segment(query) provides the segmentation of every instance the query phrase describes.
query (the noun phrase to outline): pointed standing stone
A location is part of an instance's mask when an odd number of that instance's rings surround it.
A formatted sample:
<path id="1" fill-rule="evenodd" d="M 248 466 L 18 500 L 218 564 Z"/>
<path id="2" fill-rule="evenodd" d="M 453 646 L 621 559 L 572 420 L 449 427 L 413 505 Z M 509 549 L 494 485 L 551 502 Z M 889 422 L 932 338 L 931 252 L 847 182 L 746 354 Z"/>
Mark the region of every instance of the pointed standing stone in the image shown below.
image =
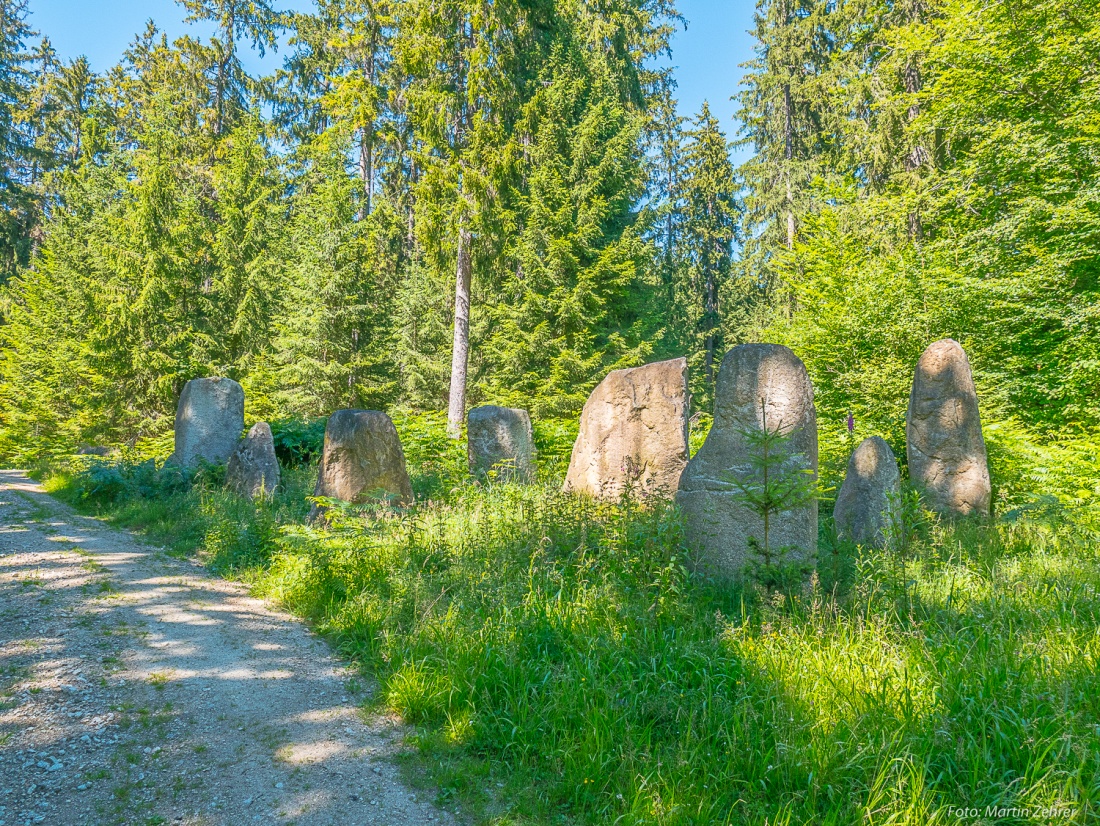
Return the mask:
<path id="1" fill-rule="evenodd" d="M 911 481 L 922 492 L 929 507 L 939 513 L 949 515 L 989 515 L 991 492 L 986 449 L 981 427 L 977 395 L 968 359 L 961 346 L 953 339 L 945 339 L 929 345 L 919 360 L 914 377 L 907 418 L 907 454 Z"/>
<path id="2" fill-rule="evenodd" d="M 864 440 L 853 453 L 848 464 L 846 475 L 834 506 L 834 520 L 839 537 L 867 547 L 885 548 L 891 537 L 890 526 L 900 498 L 900 476 L 895 455 L 889 446 L 882 438 L 875 436 Z"/>
<path id="3" fill-rule="evenodd" d="M 172 461 L 184 468 L 193 467 L 203 460 L 217 465 L 226 463 L 236 448 L 244 427 L 244 391 L 240 384 L 228 378 L 200 378 L 188 381 L 181 395 L 175 421 L 175 449 Z"/>
<path id="4" fill-rule="evenodd" d="M 730 350 L 723 359 L 716 386 L 714 422 L 704 444 L 682 474 L 676 500 L 684 514 L 687 545 L 698 555 L 699 566 L 723 577 L 737 578 L 754 555 L 749 540 L 761 541 L 764 533 L 761 517 L 740 501 L 731 477 L 748 484 L 758 482 L 747 432 L 762 429 L 765 412 L 769 430 L 790 434 L 791 466 L 783 469 L 794 474 L 803 468 L 817 472 L 818 454 L 816 416 L 812 385 L 802 361 L 786 346 L 768 344 L 744 344 Z M 817 498 L 804 505 L 775 515 L 769 525 L 770 546 L 792 548 L 783 561 L 790 563 L 811 561 L 817 546 Z"/>
<path id="5" fill-rule="evenodd" d="M 280 468 L 276 457 L 272 433 L 267 422 L 257 422 L 239 443 L 227 466 L 226 478 L 227 486 L 241 495 L 254 499 L 262 495 L 271 496 L 280 482 Z"/>
<path id="6" fill-rule="evenodd" d="M 314 496 L 336 499 L 351 503 L 360 503 L 374 499 L 401 504 L 411 503 L 413 496 L 404 455 L 398 434 L 390 417 L 383 412 L 348 409 L 337 411 L 329 417 L 325 431 L 323 451 Z M 315 506 L 309 516 L 311 522 L 321 515 L 322 509 Z"/>
<path id="7" fill-rule="evenodd" d="M 530 481 L 534 476 L 534 454 L 533 433 L 530 417 L 526 410 L 487 405 L 471 409 L 467 418 L 468 460 L 471 473 L 482 478 L 493 468 L 497 468 L 502 478 Z"/>
<path id="8" fill-rule="evenodd" d="M 688 459 L 688 448 L 686 359 L 680 358 L 634 368 L 613 371 L 594 389 L 582 411 L 579 430 L 572 452 L 564 489 L 610 501 L 618 500 L 626 491 L 650 494 L 672 495 Z"/>

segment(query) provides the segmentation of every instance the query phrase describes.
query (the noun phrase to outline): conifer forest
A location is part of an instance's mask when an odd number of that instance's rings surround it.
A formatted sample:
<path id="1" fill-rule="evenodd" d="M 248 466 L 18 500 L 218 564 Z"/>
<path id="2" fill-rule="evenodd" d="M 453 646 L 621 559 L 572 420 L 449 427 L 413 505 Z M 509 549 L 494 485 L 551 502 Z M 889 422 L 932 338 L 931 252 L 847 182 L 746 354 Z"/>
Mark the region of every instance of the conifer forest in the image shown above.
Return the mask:
<path id="1" fill-rule="evenodd" d="M 109 70 L 59 55 L 35 19 L 35 0 L 0 0 L 0 462 L 26 471 L 57 499 L 236 582 L 306 621 L 376 687 L 363 711 L 402 719 L 408 772 L 460 823 L 523 826 L 554 824 L 1093 824 L 1100 818 L 1100 7 L 1080 0 L 755 0 L 752 58 L 726 86 L 736 120 L 679 108 L 674 34 L 688 24 L 673 0 L 316 0 L 308 11 L 284 11 L 276 0 L 177 0 L 180 15 L 214 33 L 170 38 L 151 19 Z M 229 428 L 234 459 L 183 461 L 187 417 L 203 417 L 197 379 L 230 379 L 244 391 L 243 417 Z M 382 411 L 369 427 L 388 469 L 349 494 L 337 463 L 338 412 Z M 117 798 L 100 822 L 164 823 L 171 803 L 152 790 L 148 811 Z M 472 411 L 508 418 L 508 462 L 479 458 L 494 438 Z M 235 482 L 246 444 L 274 469 L 248 490 Z M 625 418 L 648 416 L 644 437 L 622 436 Z M 0 661 L 0 713 L 15 675 Z M 266 55 L 267 75 L 248 71 L 250 54 Z"/>

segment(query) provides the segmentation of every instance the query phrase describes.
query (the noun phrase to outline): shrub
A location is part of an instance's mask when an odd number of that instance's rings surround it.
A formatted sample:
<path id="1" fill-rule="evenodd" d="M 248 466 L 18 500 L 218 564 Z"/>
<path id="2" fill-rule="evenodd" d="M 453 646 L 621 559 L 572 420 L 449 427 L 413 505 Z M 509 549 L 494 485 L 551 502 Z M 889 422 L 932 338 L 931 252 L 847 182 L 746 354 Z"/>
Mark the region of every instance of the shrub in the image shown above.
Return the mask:
<path id="1" fill-rule="evenodd" d="M 282 467 L 295 467 L 305 465 L 319 460 L 322 450 L 327 419 L 323 417 L 311 420 L 299 419 L 287 419 L 277 420 L 270 423 L 276 455 Z"/>

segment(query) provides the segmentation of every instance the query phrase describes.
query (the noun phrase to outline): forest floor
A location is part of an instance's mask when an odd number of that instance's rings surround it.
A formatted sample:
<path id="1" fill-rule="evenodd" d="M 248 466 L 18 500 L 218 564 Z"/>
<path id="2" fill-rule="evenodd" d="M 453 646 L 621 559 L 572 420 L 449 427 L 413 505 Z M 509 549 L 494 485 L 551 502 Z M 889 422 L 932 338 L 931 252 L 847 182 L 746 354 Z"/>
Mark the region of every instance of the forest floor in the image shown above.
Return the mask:
<path id="1" fill-rule="evenodd" d="M 174 558 L 92 518 L 77 515 L 18 471 L 0 471 L 0 826 L 35 824 L 385 824 L 455 823 L 453 814 L 436 808 L 402 782 L 391 759 L 402 750 L 403 730 L 395 719 L 364 716 L 358 707 L 371 691 L 340 665 L 326 645 L 294 618 L 248 596 L 244 586 L 211 577 L 195 562 Z"/>

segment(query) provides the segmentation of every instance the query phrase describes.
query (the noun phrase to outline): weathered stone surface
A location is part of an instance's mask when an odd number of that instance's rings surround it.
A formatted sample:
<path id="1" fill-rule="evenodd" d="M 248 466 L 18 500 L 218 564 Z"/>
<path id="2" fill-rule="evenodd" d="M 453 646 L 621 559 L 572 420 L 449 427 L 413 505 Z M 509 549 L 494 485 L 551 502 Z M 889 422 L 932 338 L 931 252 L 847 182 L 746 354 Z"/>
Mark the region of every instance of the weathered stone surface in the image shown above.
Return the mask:
<path id="1" fill-rule="evenodd" d="M 201 378 L 188 381 L 181 395 L 175 421 L 175 441 L 174 462 L 182 467 L 193 467 L 202 460 L 215 464 L 225 464 L 236 448 L 244 427 L 244 392 L 240 384 L 228 378 Z"/>
<path id="2" fill-rule="evenodd" d="M 227 486 L 240 494 L 254 499 L 259 496 L 270 495 L 274 492 L 280 481 L 280 468 L 276 457 L 272 433 L 267 422 L 257 422 L 239 443 L 228 463 L 226 476 Z"/>
<path id="3" fill-rule="evenodd" d="M 672 495 L 688 459 L 688 448 L 686 359 L 681 358 L 612 372 L 593 390 L 582 411 L 579 432 L 573 448 L 564 489 L 606 500 L 618 500 L 627 490 L 645 495 L 659 494 Z"/>
<path id="4" fill-rule="evenodd" d="M 351 503 L 359 503 L 375 499 L 400 504 L 411 503 L 413 496 L 400 439 L 392 421 L 383 411 L 349 410 L 336 411 L 328 418 L 315 496 L 336 499 Z M 310 514 L 310 519 L 317 519 L 322 509 L 314 507 Z"/>
<path id="5" fill-rule="evenodd" d="M 907 454 L 911 481 L 924 494 L 927 505 L 934 511 L 949 515 L 989 515 L 991 492 L 986 449 L 982 433 L 977 395 L 968 359 L 961 346 L 953 339 L 944 339 L 929 346 L 921 356 L 915 372 L 907 418 Z"/>
<path id="6" fill-rule="evenodd" d="M 485 476 L 495 467 L 502 478 L 529 481 L 535 475 L 533 434 L 530 416 L 526 410 L 486 405 L 469 410 L 467 421 L 468 460 L 471 473 L 477 476 Z"/>
<path id="7" fill-rule="evenodd" d="M 867 547 L 885 548 L 891 539 L 890 524 L 900 500 L 900 476 L 895 455 L 887 443 L 880 436 L 866 438 L 853 453 L 848 464 L 846 475 L 834 507 L 834 520 L 839 537 Z"/>
<path id="8" fill-rule="evenodd" d="M 748 483 L 757 480 L 747 433 L 767 427 L 791 436 L 786 474 L 809 468 L 816 475 L 818 459 L 816 415 L 812 385 L 802 361 L 784 345 L 748 344 L 733 348 L 724 357 L 716 385 L 714 422 L 704 444 L 682 474 L 676 499 L 684 514 L 687 545 L 697 554 L 697 566 L 722 577 L 737 577 L 755 556 L 749 544 L 750 537 L 761 543 L 764 535 L 762 519 L 739 499 L 733 479 Z M 817 499 L 806 505 L 771 516 L 768 543 L 773 548 L 793 548 L 781 559 L 785 564 L 811 561 L 817 544 Z"/>

